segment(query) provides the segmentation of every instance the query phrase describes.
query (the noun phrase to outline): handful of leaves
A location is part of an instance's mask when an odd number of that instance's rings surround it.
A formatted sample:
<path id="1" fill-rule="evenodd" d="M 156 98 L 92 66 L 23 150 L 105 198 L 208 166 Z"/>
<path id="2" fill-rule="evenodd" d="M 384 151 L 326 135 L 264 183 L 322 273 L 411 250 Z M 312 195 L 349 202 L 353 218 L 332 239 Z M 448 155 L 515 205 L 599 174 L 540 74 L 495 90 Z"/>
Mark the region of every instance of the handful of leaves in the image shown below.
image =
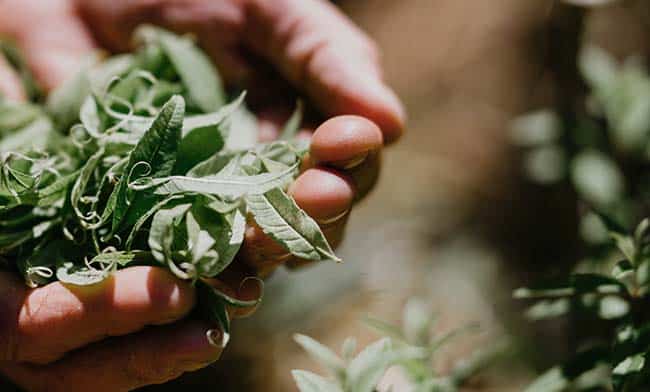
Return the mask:
<path id="1" fill-rule="evenodd" d="M 315 221 L 300 209 L 284 189 L 294 180 L 308 145 L 293 139 L 302 119 L 299 108 L 288 122 L 279 141 L 257 145 L 257 121 L 244 105 L 245 92 L 228 103 L 219 76 L 209 60 L 191 41 L 157 28 L 143 27 L 136 33 L 141 45 L 137 53 L 113 57 L 100 64 L 92 64 L 51 94 L 44 105 L 0 101 L 0 263 L 22 275 L 32 288 L 56 280 L 75 285 L 91 285 L 106 279 L 114 270 L 140 264 L 164 265 L 178 277 L 195 282 L 199 290 L 199 306 L 206 317 L 219 323 L 226 334 L 230 331 L 226 305 L 251 306 L 257 301 L 238 301 L 204 283 L 201 279 L 215 277 L 232 263 L 243 241 L 247 219 L 252 219 L 271 237 L 297 257 L 313 260 L 338 260 Z"/>

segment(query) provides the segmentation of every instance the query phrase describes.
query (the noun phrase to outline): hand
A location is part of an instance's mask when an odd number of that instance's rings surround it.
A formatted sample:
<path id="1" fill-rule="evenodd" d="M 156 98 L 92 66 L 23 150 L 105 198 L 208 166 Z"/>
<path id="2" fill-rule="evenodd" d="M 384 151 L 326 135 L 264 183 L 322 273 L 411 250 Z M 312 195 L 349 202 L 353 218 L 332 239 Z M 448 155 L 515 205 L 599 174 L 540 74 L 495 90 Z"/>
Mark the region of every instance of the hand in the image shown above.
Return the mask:
<path id="1" fill-rule="evenodd" d="M 119 271 L 107 280 L 97 285 L 86 287 L 67 286 L 57 282 L 37 289 L 27 289 L 24 283 L 11 274 L 0 272 L 0 371 L 17 384 L 29 391 L 126 391 L 146 385 L 165 382 L 185 372 L 201 368 L 217 359 L 222 349 L 220 332 L 216 329 L 209 333 L 213 344 L 207 339 L 210 326 L 198 321 L 182 321 L 171 323 L 186 316 L 195 303 L 195 293 L 190 284 L 176 279 L 165 269 L 153 267 L 134 267 Z"/>
<path id="2" fill-rule="evenodd" d="M 269 68 L 280 74 L 293 87 L 304 92 L 326 116 L 355 115 L 334 117 L 320 126 L 313 135 L 310 158 L 301 175 L 289 190 L 300 206 L 319 222 L 329 240 L 335 244 L 340 241 L 351 206 L 371 189 L 378 174 L 380 150 L 384 142 L 396 141 L 403 128 L 402 105 L 382 81 L 374 44 L 332 6 L 321 0 L 170 0 L 164 1 L 82 0 L 2 0 L 0 4 L 0 33 L 12 37 L 23 51 L 37 79 L 48 90 L 54 88 L 73 73 L 89 52 L 101 46 L 113 51 L 127 50 L 132 30 L 142 22 L 154 23 L 173 30 L 192 33 L 213 58 L 227 83 L 250 88 L 251 94 L 263 90 L 263 83 L 277 78 L 268 76 Z M 125 335 L 139 328 L 122 328 L 119 332 L 96 334 L 82 311 L 72 337 L 93 335 L 94 339 L 82 339 L 65 345 L 66 349 L 54 349 L 45 342 L 68 341 L 59 337 L 31 340 L 32 350 L 48 360 L 34 360 L 24 356 L 9 355 L 1 370 L 29 389 L 51 386 L 51 379 L 65 380 L 57 383 L 68 390 L 90 386 L 114 390 L 127 389 L 173 377 L 190 367 L 151 369 L 153 363 L 174 364 L 173 352 L 180 349 L 178 339 L 187 322 L 84 346 L 106 335 Z M 291 258 L 256 226 L 250 225 L 247 230 L 240 258 L 264 276 L 284 262 L 293 267 L 305 262 Z M 255 96 L 263 132 L 261 139 L 272 139 L 287 115 L 292 98 L 278 99 L 277 87 L 271 85 L 274 101 Z M 40 316 L 40 329 L 50 331 L 49 326 L 73 309 L 86 309 L 96 318 L 98 313 L 109 317 L 99 325 L 113 324 L 121 310 L 92 312 L 92 306 L 71 302 L 70 308 L 64 308 L 58 301 L 39 307 L 42 312 L 52 312 L 52 317 Z M 15 99 L 25 99 L 17 78 L 0 58 L 0 91 Z M 235 263 L 219 279 L 234 288 L 249 271 L 242 263 Z M 23 294 L 26 298 L 56 298 L 49 289 L 63 295 L 78 291 L 55 284 Z M 145 270 L 125 290 L 156 286 L 146 276 L 154 270 Z M 23 365 L 18 362 L 49 363 L 67 351 L 83 346 L 49 366 Z M 136 273 L 129 269 L 118 272 L 114 280 Z M 21 301 L 14 300 L 8 309 L 22 309 Z M 22 310 L 5 312 L 0 307 L 0 314 L 23 314 Z M 205 326 L 195 326 L 197 330 L 205 336 Z M 198 348 L 195 358 L 209 351 Z M 115 298 L 115 288 L 106 288 L 107 292 Z M 248 309 L 232 314 L 238 316 L 248 314 Z M 11 292 L 20 292 L 18 281 Z M 158 322 L 143 320 L 140 326 Z M 21 325 L 18 318 L 9 325 Z M 219 352 L 210 352 L 212 360 Z M 125 344 L 116 346 L 115 339 Z"/>

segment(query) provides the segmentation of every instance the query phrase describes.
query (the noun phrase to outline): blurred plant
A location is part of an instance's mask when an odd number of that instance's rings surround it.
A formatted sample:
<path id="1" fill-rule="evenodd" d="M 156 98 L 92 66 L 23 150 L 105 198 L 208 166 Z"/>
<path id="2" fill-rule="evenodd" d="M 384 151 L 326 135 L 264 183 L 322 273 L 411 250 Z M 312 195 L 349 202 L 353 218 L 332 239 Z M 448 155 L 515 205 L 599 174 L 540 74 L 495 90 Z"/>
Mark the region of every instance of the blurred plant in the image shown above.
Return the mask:
<path id="1" fill-rule="evenodd" d="M 434 356 L 438 351 L 456 338 L 472 330 L 477 330 L 477 325 L 473 324 L 439 335 L 432 333 L 436 318 L 425 303 L 421 299 L 413 298 L 406 303 L 403 313 L 403 322 L 401 328 L 373 318 L 368 318 L 364 321 L 368 326 L 386 336 L 367 347 L 355 356 L 357 344 L 355 338 L 348 338 L 343 343 L 340 356 L 322 344 L 304 335 L 296 335 L 295 339 L 311 357 L 327 368 L 332 375 L 329 379 L 310 372 L 299 370 L 292 371 L 295 380 L 301 392 L 370 392 L 377 391 L 378 385 L 389 367 L 397 366 L 407 375 L 412 392 L 455 392 L 478 372 L 493 362 L 499 356 L 505 353 L 510 345 L 504 341 L 493 345 L 490 349 L 477 351 L 467 359 L 457 362 L 449 373 L 444 376 L 435 370 L 432 363 Z"/>
<path id="2" fill-rule="evenodd" d="M 577 265 L 573 274 L 531 287 L 515 290 L 515 297 L 538 300 L 526 313 L 529 318 L 536 320 L 570 314 L 593 320 L 606 320 L 595 335 L 582 330 L 576 335 L 589 343 L 563 365 L 550 369 L 529 386 L 527 392 L 596 391 L 640 391 L 650 389 L 650 363 L 646 364 L 646 357 L 650 352 L 650 321 L 645 305 L 650 299 L 650 221 L 641 218 L 649 215 L 647 197 L 650 193 L 650 178 L 647 174 L 650 158 L 650 77 L 639 58 L 633 57 L 621 64 L 603 50 L 588 46 L 578 56 L 579 69 L 590 92 L 586 97 L 578 97 L 574 111 L 561 113 L 546 109 L 518 118 L 513 125 L 513 136 L 518 145 L 525 147 L 524 168 L 532 180 L 544 184 L 566 180 L 571 184 L 584 208 L 580 208 L 580 235 L 584 242 L 586 258 Z"/>
<path id="3" fill-rule="evenodd" d="M 512 125 L 512 140 L 524 150 L 523 168 L 528 178 L 538 183 L 545 185 L 568 181 L 576 192 L 581 203 L 586 206 L 580 218 L 580 234 L 587 248 L 587 258 L 592 261 L 615 261 L 612 257 L 613 248 L 606 227 L 598 216 L 605 216 L 621 227 L 629 230 L 649 213 L 645 199 L 650 193 L 650 178 L 646 170 L 650 162 L 650 76 L 639 58 L 633 57 L 620 64 L 604 50 L 588 45 L 580 53 L 578 59 L 579 70 L 590 92 L 586 97 L 579 97 L 572 112 L 557 112 L 551 109 L 543 109 L 517 118 Z"/>

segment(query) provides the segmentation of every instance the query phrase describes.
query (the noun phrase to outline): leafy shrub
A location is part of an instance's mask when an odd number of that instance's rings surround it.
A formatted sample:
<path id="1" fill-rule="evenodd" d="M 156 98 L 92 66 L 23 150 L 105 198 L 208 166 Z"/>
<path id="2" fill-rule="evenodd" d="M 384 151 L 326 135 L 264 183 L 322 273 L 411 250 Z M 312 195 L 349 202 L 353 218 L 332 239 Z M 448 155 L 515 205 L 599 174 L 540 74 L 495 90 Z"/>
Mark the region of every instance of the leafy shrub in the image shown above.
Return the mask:
<path id="1" fill-rule="evenodd" d="M 403 313 L 403 322 L 401 328 L 373 318 L 366 318 L 365 323 L 385 337 L 368 346 L 355 356 L 356 340 L 350 337 L 343 343 L 340 356 L 327 347 L 304 335 L 296 335 L 295 339 L 310 355 L 330 372 L 331 378 L 326 378 L 310 372 L 301 370 L 293 370 L 293 376 L 301 392 L 374 392 L 389 366 L 398 366 L 406 375 L 414 392 L 455 392 L 479 371 L 489 364 L 499 355 L 505 352 L 508 346 L 507 342 L 501 342 L 486 350 L 478 350 L 471 357 L 456 363 L 448 374 L 439 374 L 431 362 L 440 349 L 468 331 L 476 329 L 476 324 L 451 331 L 440 336 L 433 333 L 435 317 L 423 301 L 417 298 L 412 298 L 406 303 Z"/>
<path id="2" fill-rule="evenodd" d="M 547 109 L 526 115 L 516 120 L 513 125 L 515 140 L 525 149 L 524 168 L 532 179 L 545 185 L 567 180 L 575 190 L 580 203 L 580 234 L 583 241 L 585 259 L 578 263 L 572 275 L 553 279 L 515 292 L 515 297 L 536 300 L 526 314 L 532 319 L 541 319 L 576 313 L 584 318 L 607 320 L 597 336 L 585 335 L 583 348 L 563 365 L 552 368 L 535 381 L 526 391 L 547 392 L 600 390 L 637 391 L 650 389 L 650 367 L 645 361 L 650 348 L 650 326 L 645 305 L 650 297 L 650 241 L 647 202 L 650 186 L 647 168 L 650 161 L 650 76 L 638 58 L 630 58 L 621 64 L 602 49 L 586 45 L 579 55 L 579 69 L 589 91 L 586 97 L 578 97 L 573 111 L 562 113 Z"/>

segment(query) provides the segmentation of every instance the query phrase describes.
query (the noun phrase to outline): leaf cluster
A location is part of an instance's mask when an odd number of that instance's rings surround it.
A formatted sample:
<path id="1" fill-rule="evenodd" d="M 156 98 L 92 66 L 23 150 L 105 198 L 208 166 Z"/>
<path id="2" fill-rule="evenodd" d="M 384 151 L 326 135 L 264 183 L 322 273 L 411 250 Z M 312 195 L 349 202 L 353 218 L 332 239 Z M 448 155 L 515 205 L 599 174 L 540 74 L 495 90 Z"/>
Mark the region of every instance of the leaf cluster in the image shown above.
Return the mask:
<path id="1" fill-rule="evenodd" d="M 90 57 L 85 68 L 48 96 L 45 102 L 16 103 L 0 100 L 0 259 L 6 267 L 21 275 L 32 288 L 56 280 L 75 285 L 92 285 L 107 279 L 114 270 L 140 264 L 163 265 L 180 278 L 195 282 L 199 289 L 199 305 L 204 315 L 230 331 L 225 305 L 249 306 L 257 301 L 240 302 L 205 284 L 204 279 L 215 277 L 232 263 L 243 243 L 246 221 L 254 221 L 271 237 L 297 257 L 312 260 L 338 260 L 316 222 L 297 206 L 285 190 L 297 174 L 308 145 L 293 138 L 300 125 L 300 107 L 286 125 L 281 141 L 257 144 L 257 121 L 245 104 L 245 92 L 232 97 L 223 89 L 219 75 L 205 54 L 187 39 L 158 28 L 142 26 L 136 34 L 140 47 L 134 53 L 112 57 L 103 62 Z"/>

